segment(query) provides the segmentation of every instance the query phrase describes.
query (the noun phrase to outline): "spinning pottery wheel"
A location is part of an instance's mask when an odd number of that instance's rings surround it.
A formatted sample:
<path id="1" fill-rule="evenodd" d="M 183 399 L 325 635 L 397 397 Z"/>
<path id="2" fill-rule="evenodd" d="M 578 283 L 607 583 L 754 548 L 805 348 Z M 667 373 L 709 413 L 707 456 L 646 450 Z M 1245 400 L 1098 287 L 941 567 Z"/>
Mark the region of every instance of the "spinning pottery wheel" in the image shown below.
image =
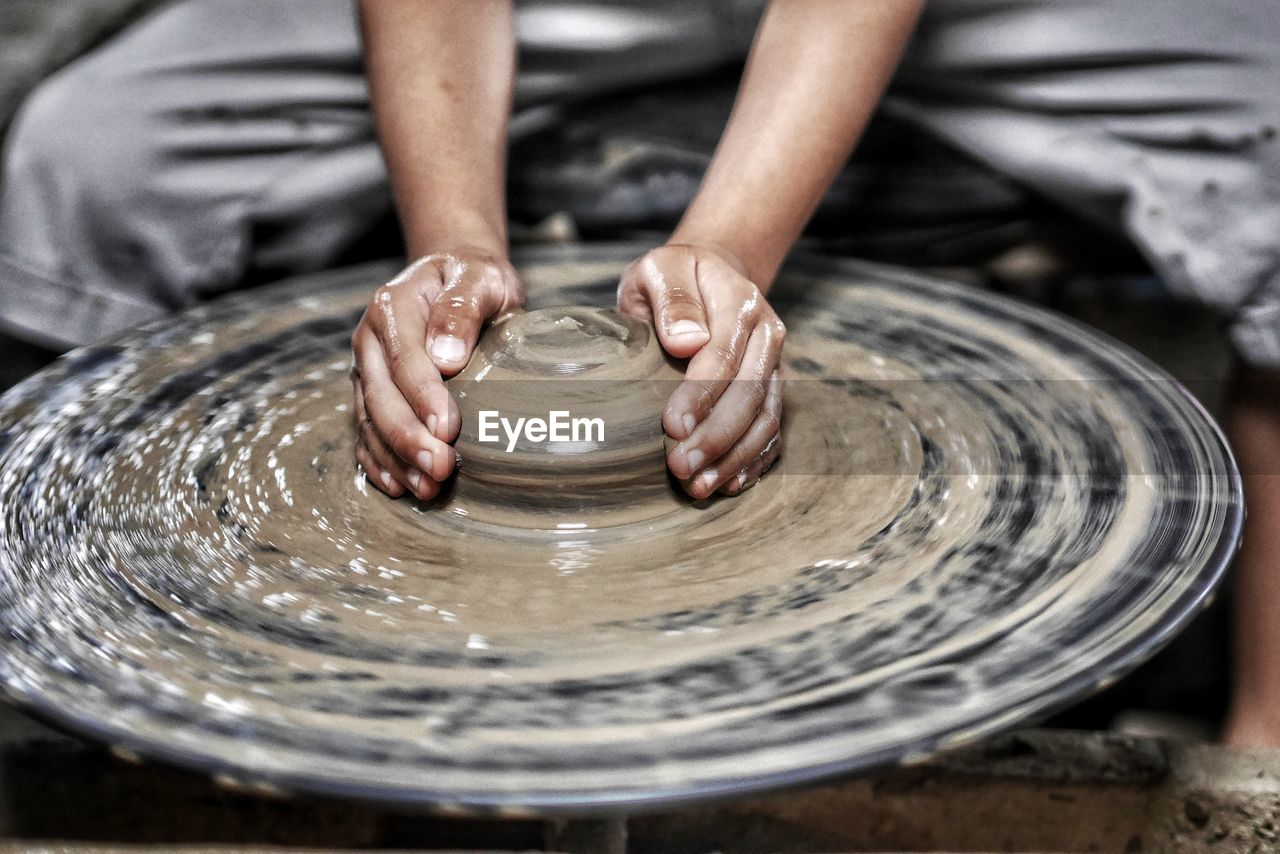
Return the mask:
<path id="1" fill-rule="evenodd" d="M 459 484 L 435 506 L 386 498 L 366 485 L 353 464 L 348 335 L 388 266 L 363 267 L 227 298 L 104 345 L 75 351 L 0 400 L 0 680 L 12 700 L 54 721 L 137 754 L 200 768 L 252 787 L 329 793 L 440 808 L 524 812 L 631 807 L 787 785 L 920 756 L 1042 714 L 1111 680 L 1156 650 L 1206 601 L 1237 545 L 1242 515 L 1239 477 L 1220 433 L 1181 387 L 1141 358 L 1046 312 L 886 267 L 823 260 L 796 261 L 771 297 L 788 326 L 787 422 L 781 463 L 742 497 L 694 504 L 651 475 L 663 443 L 650 415 L 629 421 L 618 446 L 566 445 L 555 460 L 534 453 L 515 467 L 463 430 Z M 538 404 L 598 382 L 600 406 L 628 395 L 661 401 L 672 379 L 646 328 L 605 312 L 532 312 L 484 339 L 494 375 L 471 369 L 452 383 L 464 413 L 502 383 L 550 383 L 523 398 Z M 607 306 L 634 246 L 527 252 L 521 260 L 533 306 Z"/>

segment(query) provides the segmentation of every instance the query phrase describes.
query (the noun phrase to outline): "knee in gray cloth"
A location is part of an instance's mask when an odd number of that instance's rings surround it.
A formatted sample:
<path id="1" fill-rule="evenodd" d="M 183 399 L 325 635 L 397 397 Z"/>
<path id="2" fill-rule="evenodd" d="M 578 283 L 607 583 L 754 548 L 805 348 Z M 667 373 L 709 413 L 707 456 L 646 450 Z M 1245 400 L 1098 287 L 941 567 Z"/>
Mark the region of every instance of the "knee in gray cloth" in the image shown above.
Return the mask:
<path id="1" fill-rule="evenodd" d="M 39 85 L 19 110 L 6 136 L 0 183 L 0 268 L 7 280 L 0 295 L 0 321 L 15 331 L 25 330 L 32 340 L 63 346 L 95 340 L 188 303 L 175 284 L 176 256 L 169 224 L 180 219 L 182 213 L 171 205 L 158 205 L 159 187 L 165 179 L 158 165 L 158 141 L 144 104 L 120 81 L 83 59 L 65 68 Z"/>
<path id="2" fill-rule="evenodd" d="M 110 288 L 116 280 L 113 272 L 128 271 L 131 282 L 146 281 L 148 226 L 137 219 L 146 208 L 142 200 L 158 178 L 142 111 L 123 88 L 97 73 L 91 65 L 75 63 L 43 82 L 24 103 L 7 135 L 0 189 L 0 252 L 40 274 L 81 288 Z"/>
<path id="3" fill-rule="evenodd" d="M 7 134 L 1 192 L 6 196 L 39 196 L 44 202 L 76 202 L 112 206 L 130 187 L 123 177 L 139 172 L 138 158 L 140 129 L 129 130 L 138 118 L 128 102 L 127 95 L 82 66 L 72 65 L 41 83 L 23 104 Z M 34 192 L 30 185 L 41 185 Z"/>
<path id="4" fill-rule="evenodd" d="M 275 269 L 300 269 L 332 259 L 390 205 L 384 168 L 372 134 L 358 38 L 349 0 L 180 0 L 141 21 L 41 85 L 15 123 L 0 196 L 0 264 L 67 301 L 88 292 L 154 314 L 183 307 L 237 286 L 260 255 Z"/>

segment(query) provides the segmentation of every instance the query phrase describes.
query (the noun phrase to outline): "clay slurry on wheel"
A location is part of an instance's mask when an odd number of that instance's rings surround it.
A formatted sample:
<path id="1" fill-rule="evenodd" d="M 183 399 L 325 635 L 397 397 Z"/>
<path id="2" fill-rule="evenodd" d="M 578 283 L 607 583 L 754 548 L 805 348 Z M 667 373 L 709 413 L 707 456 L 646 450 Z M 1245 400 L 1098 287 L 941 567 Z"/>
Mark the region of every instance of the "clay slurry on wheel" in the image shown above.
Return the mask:
<path id="1" fill-rule="evenodd" d="M 912 757 L 1037 715 L 1126 670 L 1165 641 L 1210 594 L 1237 542 L 1242 511 L 1238 474 L 1217 429 L 1178 385 L 1142 359 L 1054 315 L 946 283 L 862 263 L 797 259 L 770 296 L 789 329 L 783 457 L 758 487 L 734 499 L 694 502 L 659 480 L 621 486 L 628 460 L 661 463 L 660 440 L 647 416 L 623 420 L 616 449 L 459 444 L 466 473 L 438 503 L 391 500 L 367 486 L 353 462 L 348 332 L 389 265 L 361 267 L 234 296 L 67 357 L 11 391 L 0 403 L 0 676 L 10 698 L 64 725 L 136 752 L 278 789 L 326 792 L 451 809 L 557 810 L 635 806 L 789 784 Z M 536 321 L 538 308 L 592 327 L 590 347 L 636 347 L 667 372 L 644 327 L 605 329 L 615 315 L 580 311 L 610 306 L 619 273 L 637 246 L 535 250 L 521 258 Z M 556 379 L 558 389 L 609 387 L 620 358 L 564 359 L 566 324 L 503 343 L 499 331 L 484 341 L 517 358 L 503 369 L 450 382 L 463 407 L 500 408 L 504 382 L 531 383 L 530 365 L 588 365 L 604 374 Z M 660 412 L 663 394 L 642 383 L 628 413 Z M 527 394 L 536 414 L 580 408 Z"/>

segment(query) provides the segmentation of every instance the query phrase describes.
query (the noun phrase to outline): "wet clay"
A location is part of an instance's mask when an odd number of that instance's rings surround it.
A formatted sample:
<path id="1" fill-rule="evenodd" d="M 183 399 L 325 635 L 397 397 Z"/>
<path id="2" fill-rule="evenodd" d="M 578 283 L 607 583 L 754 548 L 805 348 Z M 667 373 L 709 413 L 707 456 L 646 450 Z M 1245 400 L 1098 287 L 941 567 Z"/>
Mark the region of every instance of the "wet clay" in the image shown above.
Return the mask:
<path id="1" fill-rule="evenodd" d="M 683 377 L 681 367 L 668 358 L 649 325 L 606 308 L 567 306 L 518 313 L 490 327 L 481 338 L 467 367 L 447 384 L 461 411 L 461 431 L 455 446 L 460 462 L 457 480 L 439 510 L 479 521 L 524 528 L 546 528 L 550 519 L 555 524 L 573 523 L 592 529 L 633 523 L 670 514 L 690 503 L 672 482 L 666 471 L 666 443 L 661 419 L 663 407 Z M 599 431 L 563 429 L 570 441 L 508 442 L 510 425 L 546 418 L 552 413 L 598 421 Z M 489 431 L 498 441 L 480 442 L 481 414 L 487 412 L 508 419 L 502 430 Z"/>
<path id="2" fill-rule="evenodd" d="M 529 812 L 637 806 L 788 784 L 918 756 L 1015 723 L 1099 686 L 1151 653 L 1206 600 L 1237 543 L 1242 510 L 1238 473 L 1217 430 L 1181 387 L 1142 359 L 1052 314 L 891 268 L 810 258 L 792 263 L 770 297 L 787 326 L 784 450 L 774 472 L 739 498 L 691 503 L 659 479 L 661 386 L 674 380 L 647 330 L 608 313 L 620 271 L 640 246 L 533 251 L 520 258 L 532 311 L 490 332 L 468 371 L 451 382 L 466 421 L 483 407 L 542 415 L 576 387 L 589 391 L 584 408 L 619 406 L 616 446 L 506 453 L 465 434 L 458 444 L 464 477 L 437 503 L 391 500 L 369 487 L 352 460 L 349 335 L 375 286 L 395 271 L 388 265 L 354 269 L 228 298 L 105 345 L 77 351 L 4 396 L 0 409 L 0 682 L 10 697 L 76 730 L 127 748 L 274 789 L 330 792 L 438 808 Z"/>

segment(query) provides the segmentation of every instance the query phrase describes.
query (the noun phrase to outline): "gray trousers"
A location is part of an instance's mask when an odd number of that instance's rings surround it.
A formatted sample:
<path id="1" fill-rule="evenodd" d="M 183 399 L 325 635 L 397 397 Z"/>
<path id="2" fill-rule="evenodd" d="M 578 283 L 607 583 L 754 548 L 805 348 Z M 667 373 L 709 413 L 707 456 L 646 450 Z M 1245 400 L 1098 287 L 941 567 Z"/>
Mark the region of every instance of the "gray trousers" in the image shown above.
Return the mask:
<path id="1" fill-rule="evenodd" d="M 251 266 L 311 270 L 327 266 L 391 207 L 385 170 L 372 129 L 351 0 L 179 0 L 46 81 L 25 104 L 8 136 L 0 181 L 0 323 L 33 340 L 64 347 L 93 341 L 236 286 Z M 1089 218 L 1129 236 L 1174 290 L 1223 312 L 1243 357 L 1259 366 L 1280 369 L 1280 13 L 1269 0 L 932 0 L 886 103 L 886 108 Z M 522 57 L 513 134 L 537 121 L 539 106 L 637 84 L 689 77 L 746 54 L 758 9 L 754 0 L 696 0 L 653 2 L 533 0 L 518 6 L 517 31 Z"/>

